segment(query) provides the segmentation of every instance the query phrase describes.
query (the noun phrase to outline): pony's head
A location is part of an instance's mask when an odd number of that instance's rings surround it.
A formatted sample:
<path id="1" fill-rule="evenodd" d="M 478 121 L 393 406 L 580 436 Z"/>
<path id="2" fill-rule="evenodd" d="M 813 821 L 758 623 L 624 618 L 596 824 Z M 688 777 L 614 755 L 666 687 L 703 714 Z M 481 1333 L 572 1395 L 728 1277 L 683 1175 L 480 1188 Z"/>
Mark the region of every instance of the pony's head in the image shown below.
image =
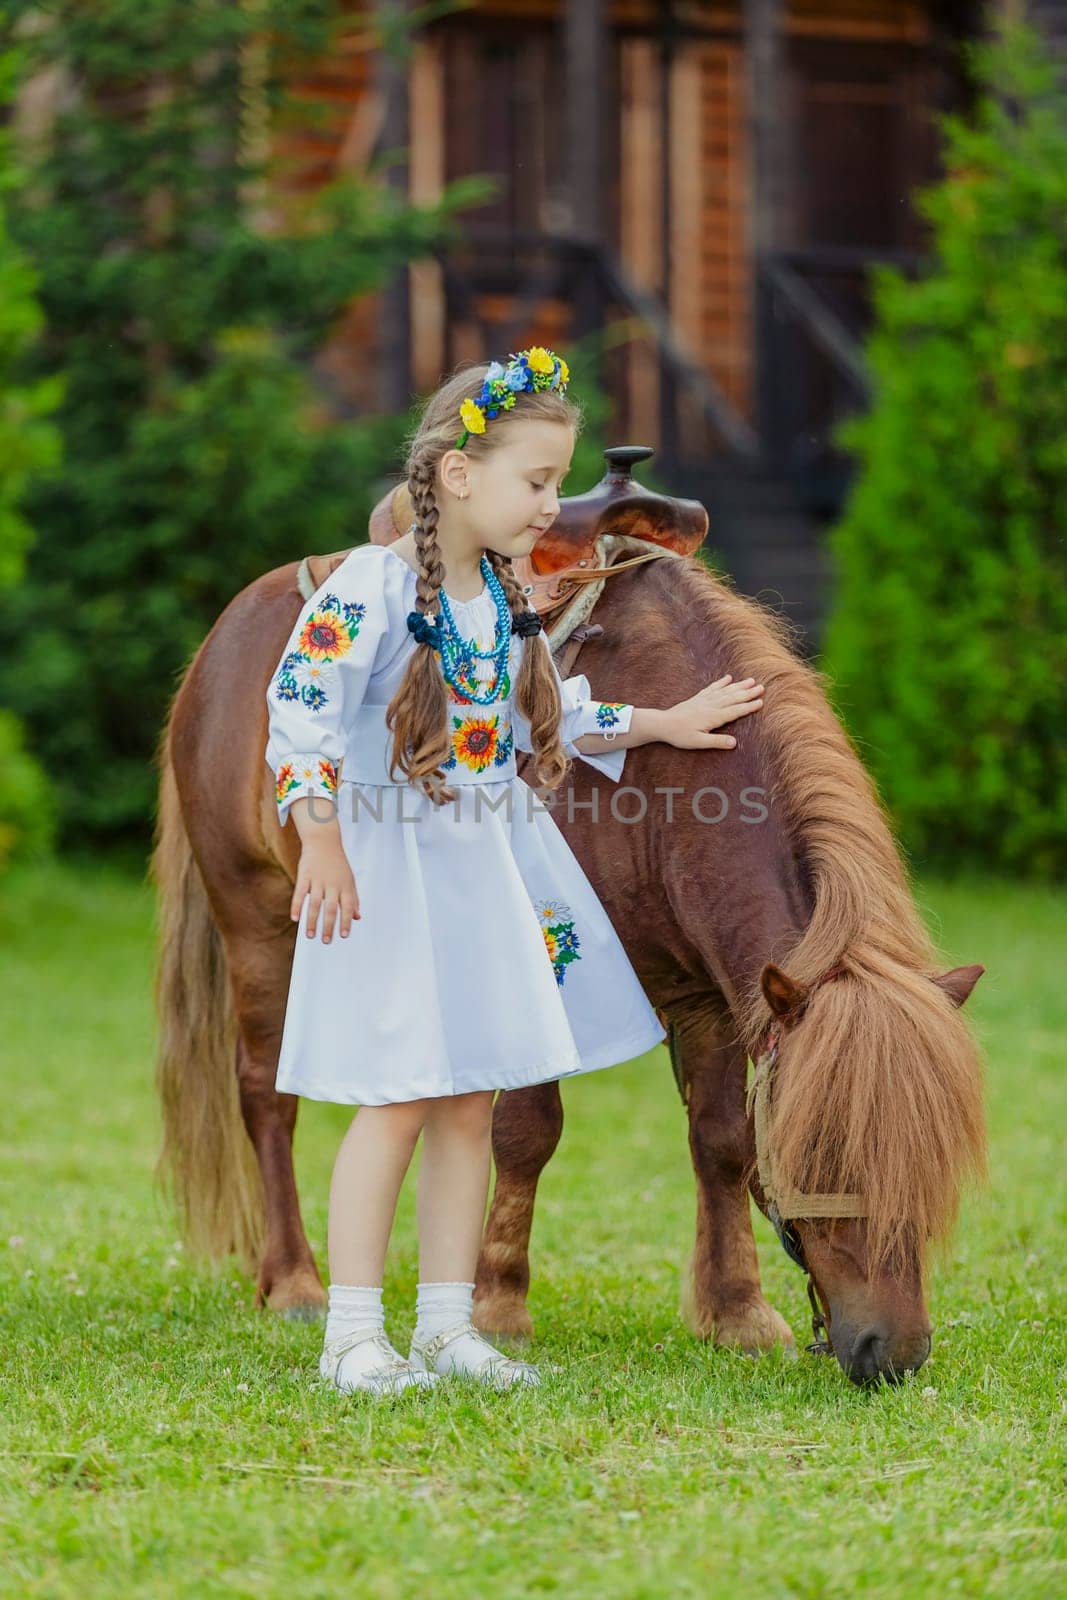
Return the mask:
<path id="1" fill-rule="evenodd" d="M 783 1195 L 856 1195 L 866 1215 L 784 1218 L 821 1297 L 834 1351 L 847 1374 L 858 1382 L 915 1369 L 928 1354 L 930 1331 L 922 1284 L 929 1247 L 949 1235 L 965 1180 L 984 1176 L 985 1134 L 979 1056 L 961 1007 L 984 969 L 977 965 L 946 972 L 919 911 L 888 809 L 852 740 L 832 709 L 829 677 L 798 657 L 788 621 L 733 592 L 698 563 L 690 562 L 676 583 L 695 648 L 709 667 L 752 676 L 765 686 L 765 705 L 738 742 L 769 793 L 771 826 L 761 854 L 788 884 L 781 931 L 735 985 L 731 1001 L 742 1046 L 757 1060 L 767 1028 L 786 1018 L 761 1121 Z M 766 1201 L 754 1172 L 751 1185 L 758 1202 Z"/>
<path id="2" fill-rule="evenodd" d="M 978 1063 L 970 1034 L 958 1013 L 984 969 L 976 964 L 937 974 L 903 968 L 869 946 L 845 953 L 835 983 L 799 983 L 773 962 L 764 966 L 760 981 L 764 999 L 779 1026 L 780 1040 L 767 1133 L 776 1183 L 783 1196 L 822 1196 L 859 1196 L 861 1216 L 781 1216 L 794 1248 L 811 1278 L 834 1354 L 847 1375 L 859 1385 L 883 1377 L 892 1382 L 921 1366 L 929 1353 L 932 1333 L 922 1288 L 927 1247 L 945 1239 L 956 1217 L 962 1181 L 984 1169 L 984 1131 Z"/>

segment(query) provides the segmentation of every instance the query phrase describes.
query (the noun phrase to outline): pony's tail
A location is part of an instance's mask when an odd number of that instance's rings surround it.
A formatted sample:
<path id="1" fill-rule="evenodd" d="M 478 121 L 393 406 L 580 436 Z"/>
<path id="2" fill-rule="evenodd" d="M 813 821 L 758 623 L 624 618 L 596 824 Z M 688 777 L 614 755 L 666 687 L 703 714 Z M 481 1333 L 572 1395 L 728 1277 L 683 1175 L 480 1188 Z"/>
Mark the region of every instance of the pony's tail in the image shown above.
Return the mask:
<path id="1" fill-rule="evenodd" d="M 257 1269 L 266 1230 L 262 1184 L 252 1145 L 241 1117 L 235 1062 L 236 1026 L 224 949 L 181 812 L 167 731 L 161 749 L 159 808 L 149 874 L 157 889 L 157 961 L 155 988 L 158 1035 L 155 1081 L 162 1114 L 162 1143 L 153 1178 L 175 1205 L 184 1246 L 192 1255 L 218 1260 L 235 1253 L 249 1275 Z"/>

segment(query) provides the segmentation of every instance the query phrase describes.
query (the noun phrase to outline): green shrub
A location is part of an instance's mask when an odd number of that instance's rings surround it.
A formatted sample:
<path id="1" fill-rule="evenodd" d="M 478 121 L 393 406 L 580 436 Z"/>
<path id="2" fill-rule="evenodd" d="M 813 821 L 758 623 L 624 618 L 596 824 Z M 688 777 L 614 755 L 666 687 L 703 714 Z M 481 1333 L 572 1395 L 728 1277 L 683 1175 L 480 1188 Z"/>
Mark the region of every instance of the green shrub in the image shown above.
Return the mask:
<path id="1" fill-rule="evenodd" d="M 43 318 L 37 295 L 37 274 L 11 238 L 7 224 L 7 195 L 19 180 L 12 161 L 10 134 L 0 129 L 0 588 L 10 588 L 21 579 L 34 533 L 22 509 L 30 484 L 54 467 L 60 455 L 60 435 L 48 418 L 60 400 L 63 385 L 55 376 L 26 381 L 20 374 L 21 362 L 40 336 Z M 25 751 L 21 726 L 10 709 L 0 709 L 0 867 L 15 855 L 39 854 L 49 848 L 54 830 L 55 813 L 42 767 Z M 13 51 L 0 56 L 0 105 L 9 102 L 20 57 Z"/>
<path id="2" fill-rule="evenodd" d="M 25 720 L 60 803 L 60 842 L 147 841 L 158 787 L 152 756 L 171 695 L 192 652 L 234 594 L 259 574 L 307 553 L 358 543 L 394 461 L 404 417 L 340 417 L 313 377 L 316 353 L 355 297 L 388 283 L 398 268 L 447 236 L 456 210 L 484 193 L 484 184 L 453 184 L 437 206 L 414 207 L 376 177 L 338 180 L 317 193 L 285 229 L 260 223 L 260 206 L 274 176 L 242 137 L 252 98 L 278 123 L 295 114 L 307 126 L 317 107 L 290 94 L 304 52 L 321 62 L 347 9 L 334 0 L 257 0 L 256 6 L 191 6 L 183 0 L 108 0 L 92 6 L 60 0 L 26 42 L 30 70 L 54 69 L 61 87 L 54 123 L 37 145 L 12 228 L 38 273 L 47 329 L 31 374 L 64 379 L 62 468 L 33 486 L 25 507 L 36 534 L 24 583 L 0 600 L 0 694 Z M 252 88 L 245 69 L 250 58 L 259 64 Z"/>
<path id="3" fill-rule="evenodd" d="M 966 861 L 1039 876 L 1061 875 L 1067 863 L 1067 104 L 1042 42 L 1024 27 L 972 51 L 979 96 L 972 119 L 945 118 L 946 177 L 918 199 L 932 226 L 933 269 L 919 282 L 879 268 L 875 280 L 876 324 L 867 349 L 876 391 L 872 409 L 839 430 L 862 464 L 845 515 L 831 536 L 838 585 L 821 663 L 836 681 L 835 698 L 913 855 L 945 866 Z"/>

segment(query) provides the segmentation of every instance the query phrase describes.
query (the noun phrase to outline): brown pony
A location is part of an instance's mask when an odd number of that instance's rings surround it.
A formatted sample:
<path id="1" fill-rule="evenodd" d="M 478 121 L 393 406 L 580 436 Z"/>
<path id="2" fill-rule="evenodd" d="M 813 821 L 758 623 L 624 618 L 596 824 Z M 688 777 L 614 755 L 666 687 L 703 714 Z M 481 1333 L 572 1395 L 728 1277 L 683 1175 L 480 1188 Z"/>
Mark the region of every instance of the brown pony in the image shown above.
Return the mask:
<path id="1" fill-rule="evenodd" d="M 794 1343 L 790 1328 L 762 1296 L 747 1195 L 764 1206 L 746 1097 L 747 1059 L 774 1018 L 792 1019 L 777 1062 L 769 1135 L 778 1175 L 789 1188 L 862 1192 L 867 1216 L 841 1220 L 790 1219 L 791 1236 L 814 1282 L 837 1359 L 854 1381 L 896 1377 L 925 1360 L 931 1339 L 923 1288 L 926 1246 L 949 1233 L 964 1178 L 983 1174 L 985 1149 L 979 1062 L 960 1009 L 983 968 L 940 973 L 879 797 L 826 700 L 824 679 L 794 653 L 788 622 L 741 596 L 693 556 L 676 556 L 627 569 L 608 580 L 595 610 L 602 631 L 582 644 L 580 666 L 596 695 L 666 707 L 726 673 L 765 684 L 763 711 L 733 724 L 734 751 L 685 751 L 659 742 L 631 749 L 618 788 L 575 760 L 553 813 L 616 926 L 645 990 L 671 1029 L 671 1054 L 686 1101 L 698 1199 L 697 1232 L 682 1313 L 695 1335 L 752 1352 Z M 232 600 L 191 662 L 171 707 L 160 745 L 161 793 L 152 871 L 160 896 L 158 1081 L 165 1134 L 157 1174 L 171 1179 L 188 1248 L 218 1259 L 234 1251 L 257 1276 L 256 1303 L 297 1314 L 318 1313 L 326 1297 L 301 1221 L 291 1155 L 298 1100 L 273 1089 L 296 929 L 288 914 L 300 840 L 279 826 L 266 760 L 266 687 L 302 604 L 295 563 L 264 575 Z M 476 1320 L 488 1333 L 527 1337 L 528 1246 L 537 1183 L 563 1128 L 558 1084 L 500 1093 L 492 1127 L 497 1180 L 477 1273 Z"/>

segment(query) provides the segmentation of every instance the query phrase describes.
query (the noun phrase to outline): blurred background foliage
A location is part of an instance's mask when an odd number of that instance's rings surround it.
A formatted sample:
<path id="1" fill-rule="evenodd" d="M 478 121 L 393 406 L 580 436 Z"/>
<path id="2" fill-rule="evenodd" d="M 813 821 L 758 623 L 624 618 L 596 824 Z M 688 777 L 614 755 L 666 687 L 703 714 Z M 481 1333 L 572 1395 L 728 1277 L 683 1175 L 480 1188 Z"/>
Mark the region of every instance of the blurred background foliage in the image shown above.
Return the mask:
<path id="1" fill-rule="evenodd" d="M 19 260 L 33 264 L 42 335 L 11 350 L 3 372 L 8 408 L 48 380 L 62 378 L 63 394 L 54 414 L 63 460 L 18 489 L 22 515 L 35 532 L 21 581 L 0 596 L 0 699 L 21 719 L 53 794 L 60 845 L 147 839 L 156 799 L 155 745 L 169 700 L 189 659 L 227 601 L 256 576 L 309 551 L 342 548 L 365 536 L 367 517 L 399 448 L 404 416 L 333 416 L 310 371 L 312 356 L 352 298 L 386 282 L 399 264 L 423 254 L 483 185 L 468 179 L 451 186 L 439 206 L 411 207 L 388 186 L 354 178 L 335 181 L 307 201 L 286 233 L 257 228 L 251 214 L 263 168 L 242 148 L 240 52 L 245 39 L 269 26 L 288 71 L 304 51 L 321 57 L 340 8 L 331 3 L 188 6 L 181 0 L 111 0 L 89 8 L 75 3 L 53 5 L 33 31 L 7 26 L 9 77 L 61 71 L 65 87 L 60 112 L 23 173 L 5 170 L 13 254 L 5 256 L 5 287 Z M 276 116 L 285 115 L 286 86 L 269 72 L 262 86 Z M 21 837 L 24 825 L 0 795 L 0 815 Z M 30 332 L 27 288 L 20 319 Z"/>
<path id="2" fill-rule="evenodd" d="M 915 283 L 886 267 L 876 271 L 877 324 L 866 350 L 877 388 L 874 405 L 840 431 L 862 464 L 844 516 L 830 536 L 839 577 L 822 662 L 836 680 L 836 701 L 911 851 L 943 870 L 965 861 L 1037 877 L 1062 876 L 1067 866 L 1067 98 L 1038 35 L 1016 27 L 994 45 L 972 46 L 974 76 L 981 89 L 972 118 L 944 118 L 947 177 L 917 198 L 933 229 L 933 269 Z"/>
<path id="3" fill-rule="evenodd" d="M 43 325 L 37 274 L 26 255 L 14 242 L 7 222 L 12 196 L 17 191 L 19 175 L 11 155 L 11 139 L 7 129 L 0 129 L 0 603 L 14 591 L 16 606 L 34 533 L 24 511 L 30 488 L 55 468 L 61 454 L 61 434 L 50 418 L 62 397 L 62 381 L 57 375 L 38 377 L 27 376 L 28 357 L 38 345 Z M 15 852 L 27 857 L 48 854 L 55 834 L 57 812 L 43 766 L 26 751 L 23 727 L 12 709 L 0 705 L 0 868 Z M 8 100 L 15 80 L 16 58 L 0 56 L 0 102 Z M 4 670 L 18 671 L 18 644 L 4 648 Z M 32 630 L 33 619 L 27 615 L 24 626 Z"/>
<path id="4" fill-rule="evenodd" d="M 490 180 L 463 178 L 433 207 L 415 207 L 373 172 L 345 177 L 287 205 L 285 229 L 260 224 L 268 173 L 246 136 L 241 51 L 267 27 L 276 41 L 259 86 L 274 119 L 314 117 L 315 106 L 287 99 L 295 62 L 322 58 L 344 13 L 337 0 L 189 6 L 182 0 L 108 0 L 33 8 L 0 8 L 0 87 L 8 104 L 19 86 L 54 74 L 62 86 L 55 115 L 36 140 L 4 131 L 0 160 L 0 860 L 53 847 L 147 846 L 156 804 L 155 747 L 170 699 L 190 658 L 232 596 L 260 574 L 309 552 L 343 548 L 365 538 L 368 513 L 400 468 L 403 439 L 416 413 L 341 415 L 313 363 L 350 304 L 459 231 L 464 210 L 485 198 Z M 932 269 L 917 282 L 877 269 L 877 324 L 866 351 L 877 384 L 874 406 L 841 433 L 861 468 L 843 519 L 830 536 L 839 578 L 822 657 L 837 707 L 878 783 L 909 853 L 939 867 L 978 863 L 1036 875 L 1061 875 L 1067 860 L 1064 530 L 1067 518 L 1067 108 L 1035 35 L 1020 26 L 972 53 L 980 92 L 973 116 L 943 119 L 946 177 L 918 199 L 934 230 Z M 579 493 L 600 478 L 608 408 L 600 383 L 602 354 L 632 332 L 619 324 L 567 351 L 587 419 L 567 487 Z M 401 34 L 380 47 L 405 50 Z"/>

